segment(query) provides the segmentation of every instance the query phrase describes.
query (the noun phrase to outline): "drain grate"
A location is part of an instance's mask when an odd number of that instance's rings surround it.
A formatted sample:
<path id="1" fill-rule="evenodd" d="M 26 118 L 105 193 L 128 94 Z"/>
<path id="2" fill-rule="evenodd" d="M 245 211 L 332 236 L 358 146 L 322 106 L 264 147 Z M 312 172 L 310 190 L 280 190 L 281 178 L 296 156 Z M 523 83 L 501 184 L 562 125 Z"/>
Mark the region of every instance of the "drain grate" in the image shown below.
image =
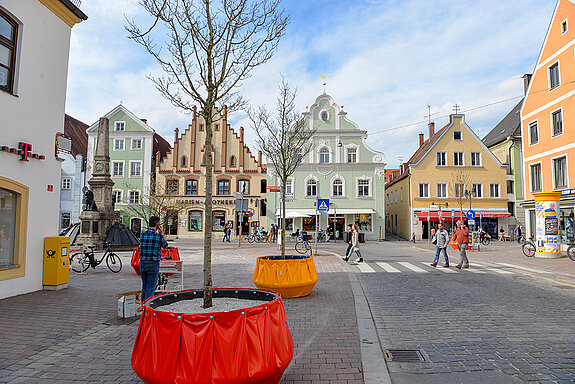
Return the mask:
<path id="1" fill-rule="evenodd" d="M 428 362 L 422 350 L 412 350 L 390 349 L 385 349 L 385 360 L 388 362 Z"/>

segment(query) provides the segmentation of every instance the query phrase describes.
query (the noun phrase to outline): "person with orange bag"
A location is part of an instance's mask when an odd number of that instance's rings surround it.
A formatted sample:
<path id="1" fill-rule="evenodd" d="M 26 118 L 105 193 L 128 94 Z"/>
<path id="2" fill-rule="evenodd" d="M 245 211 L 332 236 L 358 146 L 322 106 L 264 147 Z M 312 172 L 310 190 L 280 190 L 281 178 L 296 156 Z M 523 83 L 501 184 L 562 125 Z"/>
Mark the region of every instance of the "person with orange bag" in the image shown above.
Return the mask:
<path id="1" fill-rule="evenodd" d="M 468 259 L 466 255 L 466 250 L 468 246 L 469 240 L 469 231 L 468 229 L 461 220 L 457 222 L 457 228 L 454 236 L 458 244 L 460 255 L 460 263 L 455 267 L 459 269 L 464 268 L 469 268 L 469 263 Z"/>

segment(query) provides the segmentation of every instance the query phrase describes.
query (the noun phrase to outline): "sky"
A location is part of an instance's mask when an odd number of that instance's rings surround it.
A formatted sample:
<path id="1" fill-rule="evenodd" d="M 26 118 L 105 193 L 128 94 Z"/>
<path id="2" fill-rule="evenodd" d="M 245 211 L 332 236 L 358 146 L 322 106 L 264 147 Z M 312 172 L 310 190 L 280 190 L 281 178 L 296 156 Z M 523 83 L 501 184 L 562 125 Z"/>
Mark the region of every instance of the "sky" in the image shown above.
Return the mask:
<path id="1" fill-rule="evenodd" d="M 370 147 L 384 153 L 388 168 L 394 168 L 411 157 L 418 145 L 418 132 L 427 135 L 428 105 L 437 130 L 446 124 L 455 103 L 466 116 L 466 122 L 482 138 L 519 102 L 523 93 L 523 74 L 532 73 L 556 4 L 555 0 L 468 0 L 455 2 L 451 0 L 284 0 L 282 5 L 290 15 L 291 22 L 272 59 L 254 70 L 238 89 L 252 106 L 265 105 L 272 110 L 282 76 L 297 90 L 297 106 L 303 112 L 324 90 L 322 76 L 326 76 L 326 91 L 347 113 L 347 117 L 369 133 L 367 142 Z M 191 117 L 173 106 L 159 94 L 146 75 L 161 73 L 161 68 L 141 46 L 127 38 L 126 17 L 146 25 L 149 19 L 136 0 L 83 0 L 81 9 L 90 17 L 72 29 L 66 113 L 90 125 L 121 103 L 151 126 L 169 142 L 173 142 L 175 128 L 186 129 Z M 246 144 L 255 152 L 257 140 L 244 111 L 236 111 L 228 118 L 233 128 L 246 127 Z"/>

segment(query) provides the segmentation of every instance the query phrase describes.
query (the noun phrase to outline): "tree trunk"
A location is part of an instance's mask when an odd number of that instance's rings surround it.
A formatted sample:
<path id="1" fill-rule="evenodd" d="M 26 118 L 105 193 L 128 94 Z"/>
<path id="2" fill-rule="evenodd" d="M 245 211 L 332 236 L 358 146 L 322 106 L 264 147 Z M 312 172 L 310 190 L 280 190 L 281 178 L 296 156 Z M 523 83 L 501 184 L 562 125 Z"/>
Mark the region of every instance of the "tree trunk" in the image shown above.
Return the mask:
<path id="1" fill-rule="evenodd" d="M 212 127 L 212 110 L 210 105 L 205 114 L 206 135 L 205 142 L 206 166 L 205 177 L 206 183 L 205 199 L 204 242 L 204 269 L 203 267 L 204 279 L 203 293 L 204 303 L 204 308 L 208 308 L 212 306 L 212 289 L 211 258 L 212 254 L 211 250 L 212 240 L 212 204 L 213 188 L 212 171 L 213 165 L 212 150 L 212 138 L 213 134 Z"/>

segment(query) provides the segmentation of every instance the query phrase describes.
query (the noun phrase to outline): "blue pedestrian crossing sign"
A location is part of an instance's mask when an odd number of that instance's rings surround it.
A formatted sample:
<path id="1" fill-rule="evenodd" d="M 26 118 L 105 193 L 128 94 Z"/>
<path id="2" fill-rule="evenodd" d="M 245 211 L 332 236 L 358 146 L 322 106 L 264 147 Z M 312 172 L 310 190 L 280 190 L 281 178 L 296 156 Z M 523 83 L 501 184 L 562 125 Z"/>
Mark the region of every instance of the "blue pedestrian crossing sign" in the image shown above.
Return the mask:
<path id="1" fill-rule="evenodd" d="M 455 216 L 455 211 L 453 208 L 451 211 L 451 217 L 454 218 Z"/>
<path id="2" fill-rule="evenodd" d="M 318 211 L 329 211 L 329 199 L 318 199 L 317 203 L 317 207 Z"/>
<path id="3" fill-rule="evenodd" d="M 466 217 L 471 220 L 475 219 L 476 215 L 476 212 L 470 209 L 466 213 Z"/>

